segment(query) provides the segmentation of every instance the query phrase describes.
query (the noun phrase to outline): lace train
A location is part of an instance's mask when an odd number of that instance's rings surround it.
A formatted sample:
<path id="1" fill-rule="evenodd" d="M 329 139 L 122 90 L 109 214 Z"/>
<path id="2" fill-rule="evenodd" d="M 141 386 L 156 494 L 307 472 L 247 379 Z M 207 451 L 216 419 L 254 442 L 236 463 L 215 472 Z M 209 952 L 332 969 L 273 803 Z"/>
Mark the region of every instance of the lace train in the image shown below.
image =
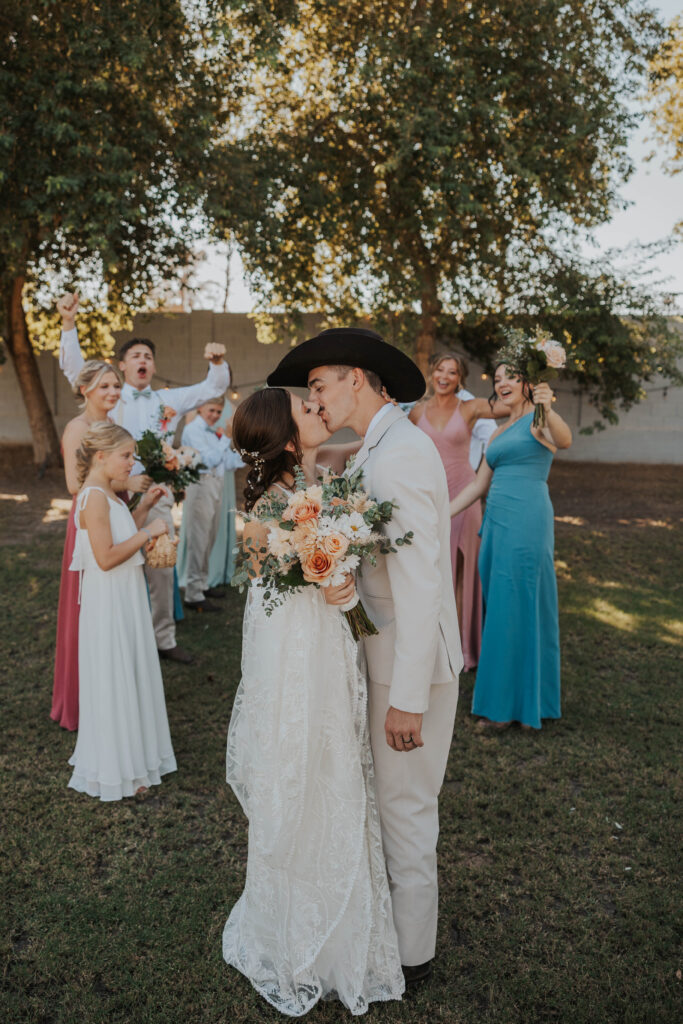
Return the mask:
<path id="1" fill-rule="evenodd" d="M 226 924 L 223 937 L 223 958 L 247 976 L 264 998 L 284 1014 L 301 1017 L 321 998 L 335 994 L 353 1014 L 363 1014 L 371 1001 L 399 999 L 404 988 L 382 848 L 368 731 L 366 682 L 358 664 L 357 648 L 340 611 L 326 605 L 320 592 L 311 586 L 290 597 L 269 617 L 265 615 L 260 587 L 252 584 L 245 613 L 241 681 L 234 704 L 227 745 L 227 776 L 249 820 L 249 849 L 245 887 Z"/>

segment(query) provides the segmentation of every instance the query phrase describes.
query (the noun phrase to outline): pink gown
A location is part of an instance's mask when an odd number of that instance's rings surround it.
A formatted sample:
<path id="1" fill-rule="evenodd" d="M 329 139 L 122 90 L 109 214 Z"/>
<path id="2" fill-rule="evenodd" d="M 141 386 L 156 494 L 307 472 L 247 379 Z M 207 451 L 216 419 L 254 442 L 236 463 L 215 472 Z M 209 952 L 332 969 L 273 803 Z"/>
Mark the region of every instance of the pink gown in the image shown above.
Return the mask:
<path id="1" fill-rule="evenodd" d="M 482 622 L 482 600 L 480 579 L 478 574 L 479 532 L 482 522 L 481 504 L 476 501 L 472 506 L 451 519 L 451 558 L 454 590 L 456 585 L 456 574 L 459 551 L 462 558 L 462 611 L 460 629 L 465 671 L 473 669 L 478 663 L 481 646 Z M 469 455 L 471 434 L 458 406 L 442 431 L 434 428 L 423 411 L 417 425 L 434 441 L 445 467 L 450 499 L 454 498 L 476 477 L 469 461 Z"/>
<path id="2" fill-rule="evenodd" d="M 74 496 L 68 520 L 62 565 L 58 608 L 57 631 L 52 706 L 50 717 L 62 727 L 70 731 L 78 730 L 79 700 L 78 644 L 79 640 L 79 605 L 78 600 L 79 584 L 78 573 L 69 571 L 73 555 L 76 537 L 75 512 L 76 497 Z"/>

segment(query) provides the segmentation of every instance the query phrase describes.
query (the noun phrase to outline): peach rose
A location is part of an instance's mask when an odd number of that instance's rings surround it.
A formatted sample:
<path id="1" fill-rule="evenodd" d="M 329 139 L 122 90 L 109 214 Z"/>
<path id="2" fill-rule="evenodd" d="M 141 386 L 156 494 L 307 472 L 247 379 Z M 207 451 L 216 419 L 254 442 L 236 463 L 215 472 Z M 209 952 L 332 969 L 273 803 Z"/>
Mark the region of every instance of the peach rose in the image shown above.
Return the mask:
<path id="1" fill-rule="evenodd" d="M 175 471 L 179 469 L 179 459 L 176 450 L 166 443 L 162 443 L 162 450 L 164 457 L 164 468 L 170 471 Z"/>
<path id="2" fill-rule="evenodd" d="M 329 577 L 333 573 L 336 566 L 335 560 L 327 552 L 317 547 L 310 555 L 302 559 L 302 566 L 304 579 L 308 582 L 315 583 L 321 583 Z"/>
<path id="3" fill-rule="evenodd" d="M 548 366 L 557 369 L 561 369 L 565 367 L 566 363 L 566 354 L 564 349 L 558 342 L 551 339 L 547 339 L 537 346 L 543 350 L 546 356 Z"/>
<path id="4" fill-rule="evenodd" d="M 287 508 L 283 514 L 283 519 L 299 523 L 307 522 L 318 517 L 322 508 L 322 487 L 312 487 L 302 491 L 296 492 L 292 497 Z"/>
<path id="5" fill-rule="evenodd" d="M 334 558 L 339 559 L 345 554 L 349 546 L 349 539 L 340 533 L 332 533 L 323 537 L 321 543 L 322 548 L 330 555 Z"/>
<path id="6" fill-rule="evenodd" d="M 292 532 L 292 542 L 295 549 L 301 557 L 309 556 L 314 551 L 316 546 L 317 533 L 316 524 L 312 519 L 298 524 Z"/>

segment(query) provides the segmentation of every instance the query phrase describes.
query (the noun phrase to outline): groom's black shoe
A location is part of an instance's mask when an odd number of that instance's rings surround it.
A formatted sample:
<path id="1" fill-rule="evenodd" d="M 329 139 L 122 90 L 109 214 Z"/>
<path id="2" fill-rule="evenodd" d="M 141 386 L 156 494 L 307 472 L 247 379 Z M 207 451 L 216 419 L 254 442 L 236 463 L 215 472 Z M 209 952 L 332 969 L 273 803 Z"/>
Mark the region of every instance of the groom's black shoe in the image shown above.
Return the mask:
<path id="1" fill-rule="evenodd" d="M 430 960 L 420 965 L 409 966 L 402 965 L 402 969 L 406 986 L 409 987 L 428 980 L 431 977 L 432 971 L 433 960 Z"/>

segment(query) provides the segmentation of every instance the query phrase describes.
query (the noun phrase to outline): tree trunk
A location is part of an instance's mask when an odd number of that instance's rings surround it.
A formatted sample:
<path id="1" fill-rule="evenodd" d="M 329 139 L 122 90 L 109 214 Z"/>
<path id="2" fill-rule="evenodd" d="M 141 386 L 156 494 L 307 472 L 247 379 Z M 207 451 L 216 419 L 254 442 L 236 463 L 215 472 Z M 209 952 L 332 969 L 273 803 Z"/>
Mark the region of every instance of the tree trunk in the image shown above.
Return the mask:
<path id="1" fill-rule="evenodd" d="M 435 351 L 438 320 L 441 309 L 441 304 L 438 298 L 436 276 L 431 268 L 424 274 L 421 301 L 421 310 L 420 327 L 416 341 L 415 356 L 417 364 L 426 378 L 428 378 L 430 369 L 430 360 Z"/>
<path id="2" fill-rule="evenodd" d="M 39 373 L 37 361 L 29 340 L 22 300 L 22 292 L 25 281 L 24 277 L 16 277 L 6 298 L 8 349 L 12 359 L 26 409 L 32 436 L 34 461 L 42 471 L 49 466 L 60 464 L 60 446 L 52 415 Z"/>

